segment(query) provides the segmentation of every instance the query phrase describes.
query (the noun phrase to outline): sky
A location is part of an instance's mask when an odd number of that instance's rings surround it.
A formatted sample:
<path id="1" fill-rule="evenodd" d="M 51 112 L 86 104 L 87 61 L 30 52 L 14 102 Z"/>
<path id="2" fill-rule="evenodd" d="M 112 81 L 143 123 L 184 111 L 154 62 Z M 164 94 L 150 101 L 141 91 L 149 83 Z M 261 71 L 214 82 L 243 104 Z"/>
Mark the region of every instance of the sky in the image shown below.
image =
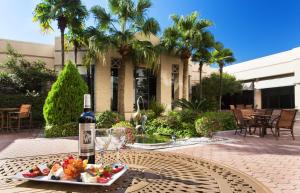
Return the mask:
<path id="1" fill-rule="evenodd" d="M 183 15 L 187 15 L 194 11 L 200 12 L 200 18 L 204 18 L 213 21 L 214 26 L 210 28 L 217 40 L 222 42 L 225 47 L 232 49 L 237 60 L 235 63 L 237 63 L 292 49 L 300 46 L 300 0 L 152 0 L 153 5 L 147 16 L 156 18 L 159 22 L 162 30 L 171 25 L 170 15 L 174 14 Z M 53 23 L 53 29 L 56 31 L 45 34 L 39 29 L 39 24 L 32 21 L 33 11 L 36 5 L 41 0 L 0 0 L 1 5 L 0 18 L 0 39 L 9 39 L 34 42 L 50 44 L 54 44 L 54 37 L 60 35 L 55 23 Z M 100 5 L 107 8 L 107 0 L 82 0 L 89 10 L 94 5 Z M 88 21 L 88 25 L 93 25 L 93 19 L 91 15 Z"/>

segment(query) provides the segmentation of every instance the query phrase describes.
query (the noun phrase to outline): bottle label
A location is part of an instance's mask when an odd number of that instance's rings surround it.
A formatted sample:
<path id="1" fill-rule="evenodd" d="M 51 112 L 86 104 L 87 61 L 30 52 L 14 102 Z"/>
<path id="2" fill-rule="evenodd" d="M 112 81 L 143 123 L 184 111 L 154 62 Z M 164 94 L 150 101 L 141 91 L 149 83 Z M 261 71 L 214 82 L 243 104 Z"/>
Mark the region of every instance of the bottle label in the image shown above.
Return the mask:
<path id="1" fill-rule="evenodd" d="M 79 126 L 79 156 L 90 156 L 95 154 L 95 123 L 80 123 Z"/>

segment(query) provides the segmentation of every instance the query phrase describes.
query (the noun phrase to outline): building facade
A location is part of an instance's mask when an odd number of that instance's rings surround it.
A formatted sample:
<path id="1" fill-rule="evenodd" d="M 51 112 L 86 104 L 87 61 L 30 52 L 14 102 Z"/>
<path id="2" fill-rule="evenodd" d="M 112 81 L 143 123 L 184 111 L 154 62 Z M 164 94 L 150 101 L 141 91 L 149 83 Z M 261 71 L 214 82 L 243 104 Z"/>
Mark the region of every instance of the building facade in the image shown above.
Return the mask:
<path id="1" fill-rule="evenodd" d="M 225 67 L 223 71 L 235 75 L 237 79 L 243 81 L 243 95 L 241 99 L 248 99 L 252 97 L 254 104 L 257 108 L 295 108 L 300 110 L 300 46 L 291 50 L 279 53 L 256 59 L 232 65 Z M 245 101 L 240 101 L 237 103 L 248 103 Z"/>
<path id="2" fill-rule="evenodd" d="M 165 105 L 167 110 L 172 110 L 172 101 L 182 98 L 183 92 L 183 66 L 181 58 L 167 53 L 161 53 L 158 61 L 159 69 L 154 73 L 143 64 L 135 65 L 128 61 L 126 64 L 125 87 L 125 116 L 128 120 L 136 107 L 136 101 L 138 97 L 142 96 L 144 102 L 141 104 L 141 107 L 147 108 L 151 100 L 154 99 Z M 94 103 L 94 110 L 97 112 L 102 112 L 108 110 L 117 111 L 118 95 L 118 69 L 121 63 L 121 56 L 114 50 L 110 50 L 96 63 L 91 65 L 93 94 Z M 8 42 L 13 48 L 23 55 L 30 61 L 38 59 L 45 61 L 48 68 L 56 70 L 58 72 L 62 69 L 61 60 L 61 53 L 60 38 L 56 37 L 54 45 L 49 45 L 3 40 L 0 45 L 0 63 L 4 61 L 6 57 L 5 48 Z M 86 79 L 87 74 L 87 70 L 82 64 L 82 59 L 85 53 L 84 49 L 78 51 L 77 61 L 79 73 Z M 65 61 L 71 60 L 74 63 L 74 54 L 73 50 L 67 50 L 65 53 Z M 159 43 L 159 39 L 155 36 L 151 36 L 150 39 L 153 44 Z M 186 88 L 187 96 L 189 96 L 189 90 L 188 85 Z M 144 37 L 136 37 L 143 39 Z"/>

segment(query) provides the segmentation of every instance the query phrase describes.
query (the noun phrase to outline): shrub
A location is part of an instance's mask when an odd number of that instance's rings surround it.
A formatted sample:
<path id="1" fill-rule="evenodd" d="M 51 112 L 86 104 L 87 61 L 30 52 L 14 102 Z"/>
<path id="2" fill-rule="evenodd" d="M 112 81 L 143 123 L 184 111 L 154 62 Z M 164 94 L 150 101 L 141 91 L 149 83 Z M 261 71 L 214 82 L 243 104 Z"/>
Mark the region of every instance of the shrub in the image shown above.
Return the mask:
<path id="1" fill-rule="evenodd" d="M 157 118 L 157 117 L 154 111 L 150 110 L 143 110 L 142 113 L 143 114 L 147 116 L 147 122 L 148 122 L 156 118 Z"/>
<path id="2" fill-rule="evenodd" d="M 126 121 L 121 121 L 117 123 L 116 122 L 113 126 L 112 124 L 112 128 L 117 128 L 122 127 L 130 129 L 134 129 L 134 127 L 130 122 Z"/>
<path id="3" fill-rule="evenodd" d="M 112 126 L 113 125 L 118 122 L 124 120 L 124 117 L 117 113 L 110 111 L 106 111 L 101 113 L 96 114 L 96 124 L 97 128 L 111 128 Z"/>
<path id="4" fill-rule="evenodd" d="M 212 137 L 213 133 L 213 132 L 227 130 L 233 129 L 236 127 L 235 123 L 234 118 L 231 112 L 208 112 L 201 115 L 201 117 L 195 121 L 195 126 L 197 133 L 201 136 L 203 136 Z"/>
<path id="5" fill-rule="evenodd" d="M 73 122 L 69 123 L 61 125 L 47 125 L 45 128 L 44 133 L 45 137 L 49 137 L 47 138 L 54 137 L 58 137 L 65 136 L 63 137 L 70 136 L 78 136 L 78 122 Z"/>
<path id="6" fill-rule="evenodd" d="M 72 122 L 77 122 L 78 119 L 83 110 L 83 95 L 88 92 L 88 88 L 75 66 L 69 61 L 62 71 L 60 73 L 56 81 L 52 86 L 51 90 L 48 94 L 43 110 L 44 117 L 47 125 L 61 125 Z"/>
<path id="7" fill-rule="evenodd" d="M 166 108 L 164 104 L 162 104 L 159 102 L 154 99 L 156 98 L 154 98 L 150 101 L 149 108 L 149 109 L 153 111 L 156 117 L 160 116 L 165 110 L 165 108 Z"/>

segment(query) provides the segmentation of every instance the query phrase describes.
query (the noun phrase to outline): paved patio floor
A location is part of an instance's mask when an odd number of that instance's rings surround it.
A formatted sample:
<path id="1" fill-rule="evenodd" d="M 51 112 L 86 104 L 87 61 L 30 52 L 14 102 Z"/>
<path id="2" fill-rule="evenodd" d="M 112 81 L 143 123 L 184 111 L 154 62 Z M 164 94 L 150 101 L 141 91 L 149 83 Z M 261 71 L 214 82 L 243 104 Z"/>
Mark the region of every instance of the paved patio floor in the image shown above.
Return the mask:
<path id="1" fill-rule="evenodd" d="M 218 133 L 217 136 L 227 137 L 237 139 L 233 142 L 221 144 L 202 145 L 182 148 L 171 151 L 200 157 L 228 165 L 256 178 L 267 186 L 275 193 L 300 193 L 300 124 L 295 127 L 296 140 L 294 142 L 289 135 L 283 135 L 277 141 L 273 136 L 268 135 L 264 138 L 260 138 L 256 135 L 244 137 L 238 135 L 234 135 L 233 131 Z M 40 130 L 32 130 L 19 133 L 0 133 L 0 159 L 11 157 L 19 157 L 33 155 L 37 155 L 59 153 L 76 152 L 78 146 L 76 138 L 60 138 L 52 139 L 40 138 Z"/>

